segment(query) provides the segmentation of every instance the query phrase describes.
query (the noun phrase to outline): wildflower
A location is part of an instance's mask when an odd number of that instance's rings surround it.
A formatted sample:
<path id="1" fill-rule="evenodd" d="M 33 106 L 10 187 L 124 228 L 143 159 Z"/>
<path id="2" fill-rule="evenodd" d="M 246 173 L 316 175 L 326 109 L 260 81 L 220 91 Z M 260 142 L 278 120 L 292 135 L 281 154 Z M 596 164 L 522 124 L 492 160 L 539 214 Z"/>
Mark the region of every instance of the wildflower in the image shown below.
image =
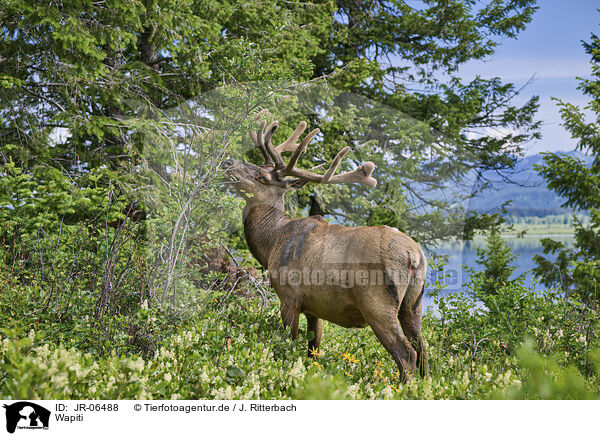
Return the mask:
<path id="1" fill-rule="evenodd" d="M 300 356 L 293 366 L 289 373 L 290 377 L 294 379 L 300 379 L 304 371 L 304 367 L 303 362 L 301 357 Z"/>
<path id="2" fill-rule="evenodd" d="M 316 347 L 312 347 L 310 351 L 311 355 L 316 359 L 322 355 L 322 352 Z"/>
<path id="3" fill-rule="evenodd" d="M 386 385 L 386 387 L 382 390 L 381 394 L 382 392 L 383 397 L 388 399 L 393 397 L 393 387 L 390 385 Z"/>
<path id="4" fill-rule="evenodd" d="M 59 373 L 51 377 L 51 384 L 52 384 L 57 387 L 63 387 L 67 385 L 68 381 L 68 377 L 66 373 L 62 372 Z"/>
<path id="5" fill-rule="evenodd" d="M 317 366 L 320 369 L 324 368 L 323 367 L 322 365 L 318 363 L 319 362 L 315 360 L 314 362 L 313 360 L 313 366 Z"/>
<path id="6" fill-rule="evenodd" d="M 170 373 L 165 373 L 164 378 L 164 379 L 166 382 L 170 382 L 172 379 L 172 377 Z"/>
<path id="7" fill-rule="evenodd" d="M 144 368 L 144 360 L 141 358 L 139 358 L 135 360 L 130 360 L 127 364 L 128 368 L 132 370 L 132 371 L 136 371 L 141 372 Z"/>

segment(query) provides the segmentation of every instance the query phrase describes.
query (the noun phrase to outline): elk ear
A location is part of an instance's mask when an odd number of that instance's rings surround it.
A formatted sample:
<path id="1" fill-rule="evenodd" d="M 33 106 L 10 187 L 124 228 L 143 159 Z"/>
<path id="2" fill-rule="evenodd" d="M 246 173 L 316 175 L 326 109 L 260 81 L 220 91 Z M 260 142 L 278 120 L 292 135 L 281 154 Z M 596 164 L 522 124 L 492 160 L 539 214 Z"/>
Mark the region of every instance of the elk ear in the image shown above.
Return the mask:
<path id="1" fill-rule="evenodd" d="M 300 179 L 294 179 L 290 180 L 286 180 L 286 189 L 299 189 L 303 187 L 307 182 L 306 180 Z"/>

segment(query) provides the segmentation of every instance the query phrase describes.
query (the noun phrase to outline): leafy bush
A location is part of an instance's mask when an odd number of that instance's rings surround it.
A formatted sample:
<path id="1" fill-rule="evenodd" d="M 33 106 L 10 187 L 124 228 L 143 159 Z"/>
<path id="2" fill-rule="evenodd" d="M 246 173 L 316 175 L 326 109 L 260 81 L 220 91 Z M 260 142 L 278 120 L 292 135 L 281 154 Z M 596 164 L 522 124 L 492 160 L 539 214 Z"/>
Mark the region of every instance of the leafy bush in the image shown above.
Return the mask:
<path id="1" fill-rule="evenodd" d="M 302 398 L 402 399 L 483 398 L 508 392 L 508 396 L 523 395 L 519 389 L 529 389 L 530 366 L 526 358 L 502 348 L 497 340 L 483 341 L 484 334 L 494 332 L 494 318 L 486 319 L 485 313 L 466 310 L 467 304 L 461 297 L 448 297 L 444 308 L 459 307 L 458 311 L 443 312 L 443 317 L 433 318 L 430 313 L 426 319 L 424 333 L 429 344 L 432 378 L 418 379 L 400 385 L 397 367 L 369 329 L 345 329 L 325 323 L 323 347 L 316 360 L 306 354 L 306 324 L 301 325 L 301 340 L 293 342 L 280 322 L 277 302 L 273 299 L 265 304 L 260 298 L 246 299 L 216 292 L 188 303 L 180 316 L 182 323 L 170 336 L 165 336 L 150 357 L 114 352 L 102 357 L 94 352 L 84 352 L 66 344 L 57 344 L 51 331 L 4 331 L 0 356 L 0 395 L 4 398 L 100 399 L 143 398 L 165 399 Z"/>
<path id="2" fill-rule="evenodd" d="M 552 357 L 545 357 L 535 352 L 534 341 L 528 340 L 518 351 L 518 362 L 521 369 L 523 382 L 516 385 L 504 392 L 494 395 L 496 398 L 515 399 L 600 399 L 600 384 L 597 379 L 600 368 L 600 355 L 598 351 L 592 353 L 591 358 L 595 367 L 595 376 L 588 378 L 584 377 L 574 365 L 562 366 L 558 363 L 559 359 Z"/>

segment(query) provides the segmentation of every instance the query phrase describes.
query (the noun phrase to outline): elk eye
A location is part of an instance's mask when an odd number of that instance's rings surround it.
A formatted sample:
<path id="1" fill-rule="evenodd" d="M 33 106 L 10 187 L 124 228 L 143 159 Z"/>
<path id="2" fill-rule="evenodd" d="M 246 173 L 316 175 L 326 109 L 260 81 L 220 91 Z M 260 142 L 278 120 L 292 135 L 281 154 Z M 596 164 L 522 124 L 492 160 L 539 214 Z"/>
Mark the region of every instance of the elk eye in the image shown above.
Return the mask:
<path id="1" fill-rule="evenodd" d="M 257 180 L 263 183 L 268 183 L 268 178 L 264 175 L 259 175 L 257 178 Z"/>

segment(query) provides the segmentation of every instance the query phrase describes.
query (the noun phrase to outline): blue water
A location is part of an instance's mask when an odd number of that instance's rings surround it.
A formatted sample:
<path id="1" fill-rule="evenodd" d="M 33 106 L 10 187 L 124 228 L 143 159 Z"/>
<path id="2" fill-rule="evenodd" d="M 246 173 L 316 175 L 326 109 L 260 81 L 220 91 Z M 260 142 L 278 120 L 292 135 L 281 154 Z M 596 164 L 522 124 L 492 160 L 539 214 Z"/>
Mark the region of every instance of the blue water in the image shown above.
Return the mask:
<path id="1" fill-rule="evenodd" d="M 471 268 L 478 272 L 484 268 L 475 262 L 478 258 L 474 246 L 485 247 L 485 239 L 477 239 L 473 241 L 467 241 L 443 245 L 433 249 L 439 254 L 448 256 L 448 263 L 443 270 L 443 274 L 447 276 L 443 280 L 449 292 L 460 292 L 466 289 L 470 274 L 465 267 Z M 564 243 L 572 249 L 575 240 L 572 236 L 558 235 L 536 235 L 519 238 L 507 236 L 503 238 L 512 250 L 516 257 L 512 264 L 516 269 L 511 277 L 513 279 L 524 273 L 525 286 L 541 290 L 545 289 L 544 285 L 538 282 L 531 271 L 537 264 L 533 261 L 533 255 L 538 254 L 552 259 L 552 256 L 543 254 L 541 239 L 550 238 Z M 438 276 L 429 266 L 427 283 L 431 284 Z M 424 302 L 425 307 L 431 305 L 431 298 L 427 297 L 427 284 Z"/>

